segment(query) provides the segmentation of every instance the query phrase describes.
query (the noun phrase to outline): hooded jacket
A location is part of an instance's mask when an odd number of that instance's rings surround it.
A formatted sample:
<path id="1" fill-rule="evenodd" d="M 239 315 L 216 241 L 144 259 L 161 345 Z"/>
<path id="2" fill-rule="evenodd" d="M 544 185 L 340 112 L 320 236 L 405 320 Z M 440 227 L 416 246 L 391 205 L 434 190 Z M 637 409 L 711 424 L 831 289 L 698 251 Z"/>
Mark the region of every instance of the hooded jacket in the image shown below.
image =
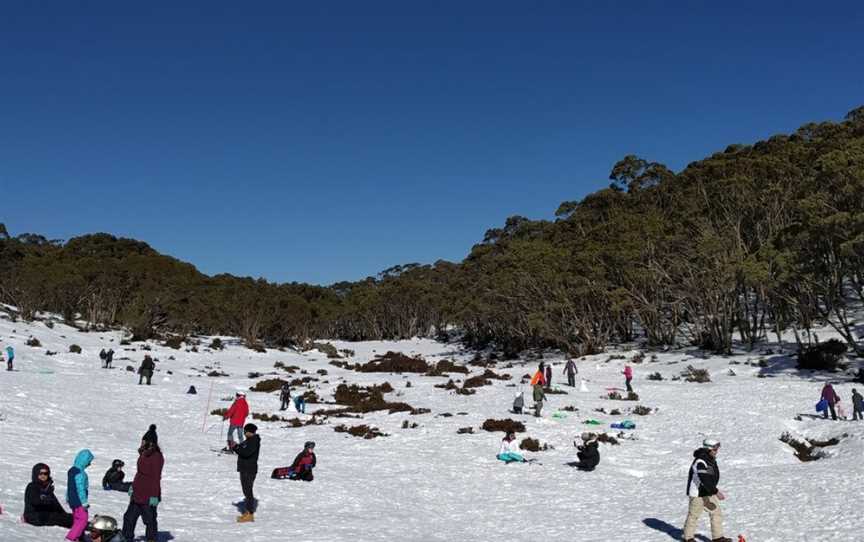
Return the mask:
<path id="1" fill-rule="evenodd" d="M 257 473 L 258 467 L 258 458 L 260 450 L 260 438 L 258 434 L 254 434 L 241 443 L 234 447 L 234 451 L 237 456 L 237 472 Z"/>
<path id="2" fill-rule="evenodd" d="M 600 458 L 599 451 L 599 445 L 596 440 L 592 440 L 579 447 L 579 451 L 576 453 L 579 460 L 579 468 L 585 470 L 593 470 L 599 463 Z"/>
<path id="3" fill-rule="evenodd" d="M 230 419 L 230 425 L 235 426 L 243 426 L 250 410 L 244 396 L 240 396 L 234 401 L 226 413 L 224 417 Z"/>
<path id="4" fill-rule="evenodd" d="M 694 460 L 691 466 L 688 476 L 687 493 L 689 497 L 704 497 L 716 495 L 718 491 L 717 486 L 720 478 L 719 469 L 715 458 L 711 456 L 710 451 L 706 448 L 699 448 L 693 452 Z"/>
<path id="5" fill-rule="evenodd" d="M 314 452 L 309 451 L 308 454 L 306 448 L 295 457 L 294 461 L 290 467 L 293 470 L 302 472 L 308 470 L 310 470 L 316 466 L 317 460 Z"/>
<path id="6" fill-rule="evenodd" d="M 513 408 L 515 409 L 519 409 L 524 408 L 524 393 L 522 392 L 518 392 L 515 397 L 513 404 Z"/>
<path id="7" fill-rule="evenodd" d="M 161 476 L 164 464 L 164 458 L 161 451 L 158 447 L 148 449 L 142 448 L 139 452 L 139 457 L 137 463 L 137 471 L 133 480 L 132 490 L 133 490 L 133 501 L 138 504 L 147 504 L 151 497 L 155 497 L 161 500 Z"/>
<path id="8" fill-rule="evenodd" d="M 625 379 L 629 380 L 633 378 L 633 374 L 632 369 L 630 366 L 625 366 L 623 373 L 625 377 Z"/>
<path id="9" fill-rule="evenodd" d="M 853 408 L 860 411 L 864 410 L 864 398 L 861 394 L 856 391 L 852 395 Z"/>
<path id="10" fill-rule="evenodd" d="M 829 405 L 833 405 L 839 402 L 839 397 L 831 384 L 827 384 L 822 388 L 821 398 L 826 400 Z"/>
<path id="11" fill-rule="evenodd" d="M 92 453 L 89 449 L 83 449 L 78 452 L 75 458 L 73 465 L 67 472 L 67 491 L 66 498 L 67 502 L 71 508 L 88 507 L 89 503 L 88 497 L 89 493 L 89 479 L 85 469 L 91 464 L 94 457 Z"/>
<path id="12" fill-rule="evenodd" d="M 55 495 L 54 488 L 53 479 L 49 476 L 44 485 L 39 482 L 38 475 L 39 471 L 45 469 L 50 471 L 49 467 L 43 463 L 38 463 L 33 466 L 32 472 L 31 481 L 27 486 L 25 492 L 25 502 L 24 517 L 30 522 L 29 516 L 36 516 L 40 514 L 47 514 L 55 512 L 65 512 Z"/>

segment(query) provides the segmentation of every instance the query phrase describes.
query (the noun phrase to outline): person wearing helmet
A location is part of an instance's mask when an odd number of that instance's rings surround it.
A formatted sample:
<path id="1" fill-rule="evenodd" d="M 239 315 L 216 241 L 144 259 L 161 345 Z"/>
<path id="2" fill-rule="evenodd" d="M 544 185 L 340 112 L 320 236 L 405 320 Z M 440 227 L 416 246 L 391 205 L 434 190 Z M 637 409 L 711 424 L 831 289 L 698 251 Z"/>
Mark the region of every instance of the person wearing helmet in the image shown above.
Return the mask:
<path id="1" fill-rule="evenodd" d="M 723 535 L 722 516 L 720 501 L 724 500 L 725 496 L 717 486 L 719 482 L 719 469 L 716 460 L 720 447 L 720 442 L 714 439 L 708 438 L 703 441 L 703 446 L 693 452 L 694 459 L 688 475 L 687 490 L 689 501 L 688 512 L 683 532 L 684 542 L 694 542 L 695 531 L 703 511 L 707 510 L 709 515 L 712 535 L 712 542 L 733 542 Z"/>
<path id="2" fill-rule="evenodd" d="M 235 395 L 235 400 L 223 416 L 223 419 L 229 419 L 229 428 L 227 438 L 227 446 L 223 451 L 227 453 L 233 452 L 235 445 L 234 435 L 236 432 L 239 443 L 243 443 L 244 439 L 244 426 L 246 418 L 249 413 L 249 408 L 246 400 L 244 391 L 237 391 Z"/>
<path id="3" fill-rule="evenodd" d="M 110 516 L 104 516 L 96 515 L 90 525 L 90 540 L 93 542 L 127 542 L 127 540 L 118 529 L 116 520 Z"/>
<path id="4" fill-rule="evenodd" d="M 103 477 L 102 484 L 104 490 L 113 490 L 127 492 L 133 483 L 124 481 L 125 474 L 122 469 L 125 464 L 121 459 L 114 459 L 110 469 L 108 469 Z"/>
<path id="5" fill-rule="evenodd" d="M 73 525 L 72 514 L 65 511 L 54 494 L 54 486 L 49 467 L 43 463 L 37 463 L 32 470 L 32 480 L 27 486 L 25 492 L 25 508 L 22 518 L 25 523 L 36 526 L 58 526 L 69 528 Z"/>
<path id="6" fill-rule="evenodd" d="M 314 451 L 315 443 L 311 441 L 307 441 L 304 445 L 304 449 L 296 456 L 293 463 L 289 468 L 289 473 L 288 478 L 292 480 L 312 481 L 314 479 L 313 470 L 317 463 L 317 459 Z"/>

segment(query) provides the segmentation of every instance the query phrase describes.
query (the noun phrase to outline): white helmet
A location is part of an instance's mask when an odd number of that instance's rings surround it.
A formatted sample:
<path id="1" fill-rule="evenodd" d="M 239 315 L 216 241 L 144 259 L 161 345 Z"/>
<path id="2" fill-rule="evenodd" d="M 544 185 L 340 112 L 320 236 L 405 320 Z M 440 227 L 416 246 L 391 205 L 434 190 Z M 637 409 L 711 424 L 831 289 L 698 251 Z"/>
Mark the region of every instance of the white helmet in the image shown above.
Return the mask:
<path id="1" fill-rule="evenodd" d="M 706 438 L 703 442 L 702 444 L 703 448 L 710 449 L 720 448 L 720 443 L 718 440 L 710 438 Z"/>

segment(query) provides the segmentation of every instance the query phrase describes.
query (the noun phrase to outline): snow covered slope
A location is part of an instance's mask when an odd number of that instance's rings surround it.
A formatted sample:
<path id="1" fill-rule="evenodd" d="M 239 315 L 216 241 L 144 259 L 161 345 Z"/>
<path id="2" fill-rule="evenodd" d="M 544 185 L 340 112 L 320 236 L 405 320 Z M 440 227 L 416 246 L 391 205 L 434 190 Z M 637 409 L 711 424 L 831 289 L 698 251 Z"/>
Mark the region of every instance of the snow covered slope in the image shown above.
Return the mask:
<path id="1" fill-rule="evenodd" d="M 336 367 L 319 351 L 256 353 L 237 345 L 212 353 L 200 345 L 197 353 L 152 344 L 150 354 L 159 360 L 152 386 L 140 386 L 126 365 L 137 367 L 145 353 L 140 342 L 120 347 L 121 333 L 83 333 L 63 325 L 29 324 L 0 319 L 0 347 L 15 346 L 17 372 L 0 371 L 0 542 L 63 540 L 64 529 L 32 527 L 18 522 L 32 465 L 44 461 L 52 467 L 60 500 L 65 494 L 65 474 L 78 450 L 88 446 L 96 456 L 90 472 L 91 512 L 122 518 L 128 497 L 101 489 L 98 483 L 114 457 L 125 461 L 128 479 L 134 476 L 137 446 L 149 423 L 156 423 L 166 462 L 163 481 L 163 502 L 159 507 L 160 539 L 193 542 L 302 540 L 311 541 L 409 541 L 495 540 L 668 541 L 677 539 L 686 513 L 685 481 L 692 452 L 707 435 L 722 441 L 719 459 L 727 536 L 745 535 L 748 542 L 864 540 L 861 500 L 864 423 L 822 421 L 811 416 L 824 377 L 799 374 L 785 366 L 781 356 L 764 355 L 768 368 L 756 367 L 757 354 L 707 358 L 697 351 L 666 352 L 633 367 L 639 404 L 658 410 L 647 416 L 601 414 L 595 408 L 627 410 L 638 404 L 601 398 L 610 387 L 622 387 L 623 359 L 606 360 L 615 352 L 632 357 L 635 351 L 616 351 L 579 360 L 580 377 L 587 379 L 587 393 L 563 385 L 563 359 L 550 357 L 561 394 L 551 396 L 542 418 L 507 414 L 523 374 L 535 371 L 537 361 L 518 360 L 508 369 L 503 362 L 492 370 L 514 376 L 510 381 L 495 380 L 468 397 L 434 387 L 448 378 L 356 372 Z M 242 494 L 233 457 L 216 455 L 210 448 L 220 446 L 221 419 L 207 412 L 227 406 L 233 391 L 274 375 L 249 379 L 248 372 L 287 374 L 273 368 L 275 362 L 296 366 L 318 380 L 310 383 L 327 402 L 340 382 L 364 384 L 388 382 L 396 389 L 386 399 L 432 410 L 427 414 L 375 412 L 358 419 L 329 417 L 324 425 L 293 428 L 282 422 L 257 422 L 262 439 L 259 476 L 254 489 L 260 503 L 255 523 L 238 525 L 234 521 Z M 555 448 L 532 454 L 542 465 L 505 465 L 495 459 L 502 434 L 478 429 L 485 419 L 510 417 L 525 422 L 528 435 Z M 638 425 L 619 445 L 600 444 L 601 462 L 596 472 L 582 473 L 564 464 L 575 459 L 574 436 L 596 428 L 582 423 L 590 417 L 607 425 L 628 418 Z M 414 339 L 406 342 L 332 343 L 356 351 L 350 362 L 364 362 L 389 350 L 466 363 L 470 356 L 454 345 Z M 289 464 L 306 439 L 317 441 L 318 467 L 312 484 L 268 479 L 271 468 Z M 821 461 L 801 463 L 778 437 L 784 432 L 826 439 L 848 433 Z M 278 393 L 248 393 L 252 412 L 279 414 Z M 368 440 L 333 431 L 336 424 L 375 426 L 390 436 Z M 711 370 L 713 383 L 700 384 L 669 380 L 690 364 Z M 115 349 L 114 370 L 101 370 L 98 351 L 105 346 Z M 849 412 L 850 383 L 836 386 Z M 201 376 L 212 369 L 226 372 L 228 377 Z M 42 342 L 39 348 L 24 345 L 30 335 Z M 313 411 L 334 405 L 309 405 L 305 420 Z M 82 347 L 82 354 L 68 353 L 72 343 Z M 457 434 L 457 429 L 471 426 L 475 434 Z M 186 395 L 189 385 L 197 386 L 198 395 Z M 706 517 L 698 532 L 709 535 Z M 655 371 L 666 380 L 646 380 Z M 579 412 L 559 411 L 570 404 Z M 417 427 L 402 429 L 405 420 Z"/>

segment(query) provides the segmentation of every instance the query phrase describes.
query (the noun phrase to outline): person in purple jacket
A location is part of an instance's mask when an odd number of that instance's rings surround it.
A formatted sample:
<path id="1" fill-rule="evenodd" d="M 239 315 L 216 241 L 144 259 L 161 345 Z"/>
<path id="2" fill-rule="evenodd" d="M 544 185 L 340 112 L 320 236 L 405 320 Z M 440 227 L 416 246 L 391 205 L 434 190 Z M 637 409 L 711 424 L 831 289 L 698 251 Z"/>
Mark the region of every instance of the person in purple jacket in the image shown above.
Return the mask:
<path id="1" fill-rule="evenodd" d="M 835 406 L 840 399 L 830 382 L 829 382 L 824 385 L 821 394 L 821 398 L 825 400 L 829 408 L 824 411 L 824 418 L 827 419 L 829 409 L 831 414 L 832 420 L 837 420 L 837 416 Z"/>

